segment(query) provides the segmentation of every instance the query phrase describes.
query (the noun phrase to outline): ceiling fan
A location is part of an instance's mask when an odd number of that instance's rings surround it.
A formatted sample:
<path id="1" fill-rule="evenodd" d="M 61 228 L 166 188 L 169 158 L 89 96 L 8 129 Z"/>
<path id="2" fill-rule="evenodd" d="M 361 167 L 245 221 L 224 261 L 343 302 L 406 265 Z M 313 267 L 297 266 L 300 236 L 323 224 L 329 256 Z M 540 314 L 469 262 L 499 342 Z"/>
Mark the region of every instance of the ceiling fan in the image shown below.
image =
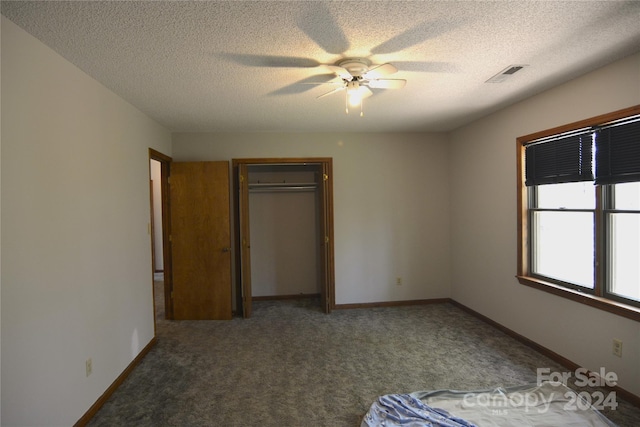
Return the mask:
<path id="1" fill-rule="evenodd" d="M 355 107 L 359 106 L 361 110 L 360 115 L 363 116 L 362 105 L 362 100 L 374 94 L 369 88 L 380 89 L 396 89 L 403 88 L 407 81 L 403 79 L 390 79 L 382 78 L 398 72 L 396 67 L 389 63 L 375 66 L 372 67 L 370 61 L 364 58 L 347 58 L 339 61 L 334 65 L 326 65 L 338 77 L 332 81 L 316 84 L 326 84 L 339 86 L 332 90 L 317 97 L 318 99 L 341 91 L 346 91 L 346 112 L 349 113 L 349 106 Z"/>

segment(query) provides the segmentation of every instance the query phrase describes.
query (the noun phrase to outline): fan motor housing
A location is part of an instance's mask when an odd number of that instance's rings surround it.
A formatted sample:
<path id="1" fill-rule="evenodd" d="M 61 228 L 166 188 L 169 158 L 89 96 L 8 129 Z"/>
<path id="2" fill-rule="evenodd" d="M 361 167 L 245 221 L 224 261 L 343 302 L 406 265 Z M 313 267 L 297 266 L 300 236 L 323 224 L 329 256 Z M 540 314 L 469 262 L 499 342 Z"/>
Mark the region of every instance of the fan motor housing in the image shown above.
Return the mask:
<path id="1" fill-rule="evenodd" d="M 363 58 L 346 58 L 336 63 L 336 65 L 341 67 L 347 70 L 352 76 L 356 77 L 360 77 L 369 70 L 370 62 Z"/>

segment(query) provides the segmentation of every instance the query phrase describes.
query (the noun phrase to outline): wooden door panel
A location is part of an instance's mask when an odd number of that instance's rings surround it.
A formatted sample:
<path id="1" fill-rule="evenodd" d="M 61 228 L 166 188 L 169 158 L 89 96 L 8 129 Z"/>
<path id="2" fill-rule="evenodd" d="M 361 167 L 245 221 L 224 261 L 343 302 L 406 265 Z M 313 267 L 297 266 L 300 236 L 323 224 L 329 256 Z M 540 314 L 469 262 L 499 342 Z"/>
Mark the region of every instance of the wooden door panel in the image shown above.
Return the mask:
<path id="1" fill-rule="evenodd" d="M 230 223 L 229 200 L 229 174 L 227 162 L 174 162 L 171 166 L 170 188 L 171 196 L 171 243 L 173 263 L 173 301 L 174 319 L 179 320 L 213 320 L 232 319 L 231 280 Z"/>

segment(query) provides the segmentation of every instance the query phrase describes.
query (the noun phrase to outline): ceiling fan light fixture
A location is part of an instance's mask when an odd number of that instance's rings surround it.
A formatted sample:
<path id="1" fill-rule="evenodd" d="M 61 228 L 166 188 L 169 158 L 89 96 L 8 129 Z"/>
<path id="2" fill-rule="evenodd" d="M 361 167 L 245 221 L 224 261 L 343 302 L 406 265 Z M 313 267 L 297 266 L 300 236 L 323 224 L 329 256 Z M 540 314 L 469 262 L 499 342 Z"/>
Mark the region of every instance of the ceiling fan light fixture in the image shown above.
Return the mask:
<path id="1" fill-rule="evenodd" d="M 358 81 L 347 82 L 347 92 L 348 104 L 352 107 L 356 107 L 361 106 L 363 97 L 361 96 L 363 95 Z"/>
<path id="2" fill-rule="evenodd" d="M 350 106 L 353 107 L 357 107 L 361 105 L 362 103 L 362 99 L 359 94 L 355 93 L 348 95 L 348 101 Z"/>
<path id="3" fill-rule="evenodd" d="M 373 95 L 373 93 L 370 88 L 383 89 L 399 89 L 405 86 L 407 80 L 401 79 L 389 79 L 383 78 L 398 71 L 396 67 L 388 63 L 377 65 L 372 67 L 370 61 L 364 58 L 346 58 L 335 63 L 335 65 L 326 65 L 342 82 L 338 88 L 317 97 L 321 98 L 339 91 L 345 90 L 345 111 L 348 115 L 350 107 L 355 108 L 360 107 L 360 116 L 363 117 L 363 99 Z M 326 82 L 322 84 L 336 84 L 336 82 Z"/>
<path id="4" fill-rule="evenodd" d="M 347 91 L 346 98 L 346 105 L 345 110 L 346 114 L 349 114 L 349 108 L 351 107 L 355 108 L 360 107 L 360 116 L 363 117 L 363 99 L 360 95 L 359 93 L 355 93 L 349 94 Z"/>

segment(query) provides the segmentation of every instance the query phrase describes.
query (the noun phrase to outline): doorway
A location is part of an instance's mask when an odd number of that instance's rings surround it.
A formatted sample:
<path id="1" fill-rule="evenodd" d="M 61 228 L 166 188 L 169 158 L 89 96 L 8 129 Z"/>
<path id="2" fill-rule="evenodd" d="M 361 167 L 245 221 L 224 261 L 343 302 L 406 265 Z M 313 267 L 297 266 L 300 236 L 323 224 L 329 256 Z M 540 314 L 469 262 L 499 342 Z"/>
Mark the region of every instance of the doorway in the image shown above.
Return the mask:
<path id="1" fill-rule="evenodd" d="M 319 296 L 322 311 L 328 314 L 335 305 L 334 288 L 332 168 L 332 158 L 302 158 L 284 159 L 233 159 L 235 201 L 234 206 L 236 253 L 236 295 L 237 311 L 246 318 L 251 317 L 252 301 L 268 295 L 277 297 L 308 296 Z"/>
<path id="2" fill-rule="evenodd" d="M 151 236 L 153 287 L 154 321 L 154 329 L 158 319 L 173 319 L 173 307 L 171 298 L 172 286 L 172 261 L 169 243 L 170 230 L 169 193 L 169 177 L 171 158 L 153 149 L 149 149 L 150 200 L 151 217 L 150 232 Z"/>

